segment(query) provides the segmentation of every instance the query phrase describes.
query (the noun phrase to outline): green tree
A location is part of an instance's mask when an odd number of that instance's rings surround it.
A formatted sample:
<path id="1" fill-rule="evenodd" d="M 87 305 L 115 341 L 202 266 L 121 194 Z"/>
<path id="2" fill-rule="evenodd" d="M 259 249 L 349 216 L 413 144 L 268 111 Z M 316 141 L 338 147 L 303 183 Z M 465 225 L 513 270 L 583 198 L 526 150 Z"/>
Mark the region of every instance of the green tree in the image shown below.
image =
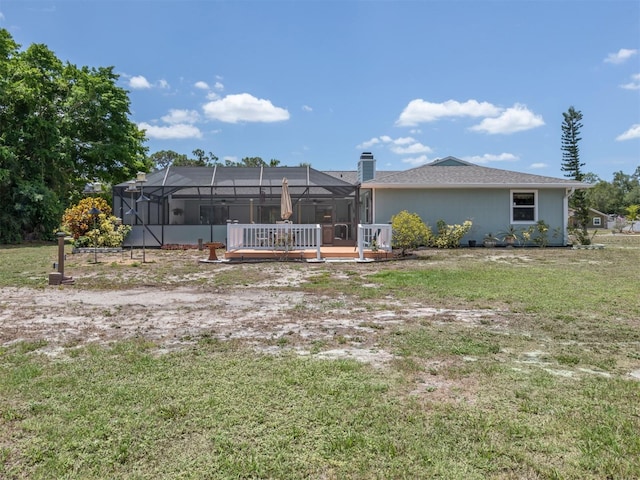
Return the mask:
<path id="1" fill-rule="evenodd" d="M 582 125 L 582 113 L 571 106 L 563 115 L 561 146 L 562 154 L 562 162 L 561 169 L 565 172 L 565 176 L 573 179 L 577 181 L 584 181 L 584 175 L 581 168 L 585 165 L 580 160 L 579 142 L 581 141 L 580 132 Z M 582 232 L 585 238 L 588 238 L 587 232 L 587 228 L 589 224 L 589 207 L 586 194 L 583 189 L 578 189 L 574 193 L 570 201 L 570 206 L 574 209 L 577 226 Z"/>
<path id="2" fill-rule="evenodd" d="M 640 218 L 640 203 L 635 205 L 631 205 L 626 208 L 627 218 L 628 223 L 629 222 L 631 227 L 631 231 L 635 231 L 635 224 Z"/>
<path id="3" fill-rule="evenodd" d="M 608 182 L 600 179 L 595 185 L 586 192 L 588 204 L 594 208 L 602 212 L 624 215 L 627 207 L 636 204 L 640 204 L 640 167 L 638 167 L 634 173 L 630 175 L 626 174 L 622 171 L 614 172 L 612 181 Z M 586 181 L 587 175 L 584 176 Z"/>
<path id="4" fill-rule="evenodd" d="M 617 213 L 621 213 L 629 206 L 640 202 L 640 179 L 638 175 L 640 168 L 640 166 L 633 175 L 628 175 L 621 171 L 615 172 L 612 183 L 620 200 L 620 206 Z"/>
<path id="5" fill-rule="evenodd" d="M 601 180 L 588 190 L 586 194 L 588 203 L 597 210 L 604 213 L 619 213 L 622 203 L 622 199 L 613 185 L 607 181 Z"/>
<path id="6" fill-rule="evenodd" d="M 6 30 L 0 29 L 0 206 L 0 243 L 13 243 L 25 238 L 49 238 L 59 224 L 62 210 L 74 200 L 81 197 L 83 188 L 87 181 L 97 181 L 104 184 L 118 183 L 132 177 L 138 170 L 148 170 L 145 160 L 144 135 L 129 119 L 129 102 L 126 92 L 115 85 L 117 77 L 110 68 L 91 69 L 62 63 L 45 45 L 35 44 L 22 51 Z"/>
<path id="7" fill-rule="evenodd" d="M 211 152 L 207 155 L 202 149 L 196 149 L 192 151 L 192 152 L 196 159 L 186 159 L 174 164 L 176 166 L 212 166 L 218 163 L 218 157 Z"/>
<path id="8" fill-rule="evenodd" d="M 235 162 L 230 160 L 225 160 L 225 166 L 242 167 L 277 167 L 280 163 L 280 161 L 276 159 L 271 159 L 269 163 L 265 162 L 261 157 L 243 157 L 239 162 Z"/>
<path id="9" fill-rule="evenodd" d="M 431 238 L 431 232 L 417 213 L 410 213 L 406 209 L 391 217 L 392 229 L 392 240 L 393 246 L 402 249 L 402 255 L 405 255 L 406 250 L 413 249 L 423 245 L 428 245 Z"/>
<path id="10" fill-rule="evenodd" d="M 155 170 L 162 170 L 172 165 L 180 165 L 181 162 L 188 160 L 187 156 L 176 152 L 171 150 L 161 150 L 150 155 L 149 159 Z"/>

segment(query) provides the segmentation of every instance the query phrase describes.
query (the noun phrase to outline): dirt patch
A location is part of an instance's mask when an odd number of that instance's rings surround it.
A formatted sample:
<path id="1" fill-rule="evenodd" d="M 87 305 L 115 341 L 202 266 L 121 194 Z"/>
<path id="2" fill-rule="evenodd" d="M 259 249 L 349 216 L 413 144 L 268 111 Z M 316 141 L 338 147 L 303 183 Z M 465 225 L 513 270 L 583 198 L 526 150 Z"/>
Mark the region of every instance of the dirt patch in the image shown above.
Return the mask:
<path id="1" fill-rule="evenodd" d="M 5 346 L 18 342 L 46 341 L 46 346 L 39 350 L 52 355 L 61 355 L 66 349 L 92 344 L 105 345 L 122 339 L 143 338 L 155 342 L 161 352 L 179 349 L 203 339 L 232 340 L 245 343 L 262 352 L 280 352 L 290 350 L 302 355 L 314 355 L 320 358 L 350 358 L 380 366 L 393 359 L 393 355 L 378 344 L 381 332 L 419 318 L 437 322 L 462 322 L 470 324 L 491 321 L 493 312 L 437 309 L 422 305 L 392 304 L 386 299 L 367 301 L 366 308 L 347 296 L 335 298 L 293 289 L 315 272 L 302 269 L 287 269 L 264 265 L 264 280 L 250 284 L 216 290 L 176 286 L 169 288 L 143 287 L 119 290 L 86 290 L 77 286 L 49 287 L 42 289 L 18 288 L 2 288 L 0 304 L 0 344 Z M 190 275 L 196 277 L 203 274 L 199 272 Z"/>
<path id="2" fill-rule="evenodd" d="M 292 352 L 326 359 L 347 358 L 382 367 L 395 359 L 388 346 L 390 333 L 403 328 L 433 328 L 481 329 L 502 335 L 525 335 L 517 329 L 518 315 L 498 309 L 471 309 L 462 307 L 442 308 L 400 300 L 383 292 L 364 299 L 329 289 L 330 295 L 323 295 L 323 282 L 344 282 L 349 288 L 376 291 L 381 285 L 370 281 L 371 265 L 291 265 L 278 263 L 253 265 L 218 264 L 200 268 L 197 263 L 204 253 L 196 251 L 147 252 L 147 264 L 132 266 L 130 253 L 103 255 L 99 265 L 93 264 L 91 255 L 71 257 L 69 270 L 80 279 L 74 286 L 35 288 L 0 288 L 0 347 L 20 342 L 41 342 L 45 345 L 37 351 L 53 355 L 65 355 L 72 349 L 90 344 L 107 345 L 124 339 L 145 339 L 157 345 L 157 352 L 162 353 L 184 348 L 201 341 L 236 342 L 264 353 Z M 543 350 L 519 351 L 503 349 L 497 355 L 500 362 L 510 362 L 514 370 L 525 373 L 531 369 L 543 369 L 554 375 L 570 375 L 574 378 L 604 374 L 598 370 L 578 369 L 565 370 L 549 359 Z M 422 380 L 415 391 L 431 396 L 447 394 L 460 400 L 460 392 L 447 383 L 446 376 L 428 374 Z M 514 258 L 505 251 L 488 257 L 486 261 L 507 261 L 527 264 L 530 255 L 524 251 Z M 625 378 L 640 379 L 640 373 L 634 363 Z M 446 252 L 427 252 L 435 261 Z M 304 282 L 317 282 L 318 288 L 303 288 Z M 403 261 L 384 268 L 403 268 Z M 433 366 L 426 365 L 425 372 L 433 371 Z M 459 361 L 475 361 L 470 356 Z"/>

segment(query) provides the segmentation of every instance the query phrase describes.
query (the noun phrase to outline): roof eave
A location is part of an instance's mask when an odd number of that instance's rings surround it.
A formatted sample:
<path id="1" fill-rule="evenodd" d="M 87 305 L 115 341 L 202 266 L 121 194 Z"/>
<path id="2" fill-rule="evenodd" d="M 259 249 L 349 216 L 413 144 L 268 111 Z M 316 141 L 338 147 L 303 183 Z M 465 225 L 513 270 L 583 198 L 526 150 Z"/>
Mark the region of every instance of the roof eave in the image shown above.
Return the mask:
<path id="1" fill-rule="evenodd" d="M 483 183 L 477 184 L 405 184 L 363 183 L 360 188 L 367 189 L 442 189 L 467 189 L 471 188 L 494 189 L 498 188 L 521 189 L 525 188 L 548 189 L 568 188 L 581 189 L 591 188 L 593 186 L 588 184 L 564 183 L 551 184 L 549 183 L 514 183 L 506 184 L 504 183 L 494 184 Z"/>

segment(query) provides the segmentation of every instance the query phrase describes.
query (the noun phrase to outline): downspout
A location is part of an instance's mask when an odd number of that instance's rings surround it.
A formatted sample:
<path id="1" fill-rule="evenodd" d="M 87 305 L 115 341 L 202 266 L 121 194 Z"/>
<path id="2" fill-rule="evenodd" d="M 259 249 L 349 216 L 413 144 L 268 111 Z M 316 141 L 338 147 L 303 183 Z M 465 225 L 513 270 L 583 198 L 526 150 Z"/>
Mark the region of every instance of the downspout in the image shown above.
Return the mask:
<path id="1" fill-rule="evenodd" d="M 355 196 L 355 203 L 354 208 L 355 212 L 353 224 L 355 224 L 356 228 L 360 223 L 360 194 L 361 190 L 360 189 L 360 185 L 356 185 Z"/>
<path id="2" fill-rule="evenodd" d="M 563 244 L 566 246 L 568 243 L 568 231 L 569 209 L 569 200 L 575 192 L 575 187 L 571 187 L 566 189 L 566 193 L 563 199 L 563 226 L 564 224 L 563 233 Z"/>
<path id="3" fill-rule="evenodd" d="M 376 224 L 376 218 L 375 197 L 375 188 L 371 188 L 370 193 L 371 191 L 371 196 L 370 200 L 371 204 L 371 222 L 372 224 Z"/>

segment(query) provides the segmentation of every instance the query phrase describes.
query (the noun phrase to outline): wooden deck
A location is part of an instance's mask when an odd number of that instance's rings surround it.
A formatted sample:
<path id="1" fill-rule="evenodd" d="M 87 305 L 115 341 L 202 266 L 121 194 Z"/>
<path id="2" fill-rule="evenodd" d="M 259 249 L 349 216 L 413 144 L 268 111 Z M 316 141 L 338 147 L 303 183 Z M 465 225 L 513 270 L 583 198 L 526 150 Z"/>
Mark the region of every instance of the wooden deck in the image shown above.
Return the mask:
<path id="1" fill-rule="evenodd" d="M 312 249 L 270 250 L 239 249 L 232 251 L 225 251 L 223 257 L 218 255 L 228 261 L 250 261 L 261 260 L 284 261 L 317 261 L 317 249 Z M 359 256 L 357 247 L 351 246 L 347 246 L 337 247 L 333 246 L 331 247 L 321 247 L 321 261 L 327 261 L 348 260 L 357 261 Z M 368 250 L 364 250 L 364 257 L 366 261 L 392 259 L 394 253 L 380 250 L 376 251 Z"/>

